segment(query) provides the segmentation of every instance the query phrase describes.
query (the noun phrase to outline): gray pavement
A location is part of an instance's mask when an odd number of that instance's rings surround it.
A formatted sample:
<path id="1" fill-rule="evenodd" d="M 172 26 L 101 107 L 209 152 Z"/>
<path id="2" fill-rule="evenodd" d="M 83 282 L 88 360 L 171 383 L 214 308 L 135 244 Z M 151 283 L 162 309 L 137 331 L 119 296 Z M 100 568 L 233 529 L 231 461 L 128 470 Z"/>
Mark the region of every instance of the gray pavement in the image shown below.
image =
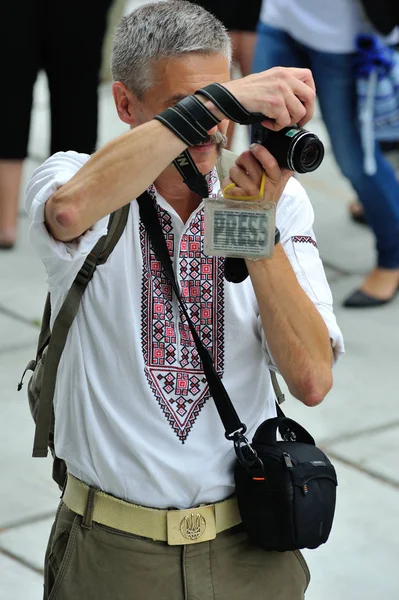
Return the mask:
<path id="1" fill-rule="evenodd" d="M 288 414 L 303 423 L 332 457 L 339 476 L 338 503 L 335 524 L 328 544 L 315 551 L 304 552 L 313 574 L 306 600 L 373 600 L 380 598 L 399 599 L 398 555 L 399 507 L 399 422 L 398 377 L 399 299 L 386 307 L 366 311 L 351 311 L 341 308 L 341 300 L 359 284 L 363 275 L 373 266 L 374 256 L 372 235 L 365 229 L 350 223 L 347 217 L 347 206 L 352 196 L 351 190 L 340 176 L 328 149 L 325 162 L 319 170 L 303 179 L 316 211 L 316 234 L 335 299 L 336 313 L 345 337 L 347 354 L 336 367 L 334 388 L 321 406 L 310 409 L 289 398 L 284 408 Z M 49 460 L 31 458 L 33 428 L 26 397 L 26 383 L 22 393 L 16 393 L 16 385 L 26 364 L 34 355 L 40 317 L 46 293 L 44 269 L 27 242 L 27 219 L 22 213 L 19 220 L 19 244 L 14 252 L 0 254 L 0 579 L 0 600 L 40 600 L 42 588 L 42 564 L 46 541 L 59 495 L 51 476 L 51 464 Z M 45 158 L 48 140 L 48 101 L 43 78 L 39 78 L 36 88 L 29 158 L 23 178 L 27 181 L 34 168 Z M 114 112 L 108 84 L 101 87 L 100 145 L 124 131 Z M 320 121 L 316 118 L 310 126 L 327 140 Z M 239 131 L 236 140 L 236 150 L 245 146 L 245 132 Z"/>

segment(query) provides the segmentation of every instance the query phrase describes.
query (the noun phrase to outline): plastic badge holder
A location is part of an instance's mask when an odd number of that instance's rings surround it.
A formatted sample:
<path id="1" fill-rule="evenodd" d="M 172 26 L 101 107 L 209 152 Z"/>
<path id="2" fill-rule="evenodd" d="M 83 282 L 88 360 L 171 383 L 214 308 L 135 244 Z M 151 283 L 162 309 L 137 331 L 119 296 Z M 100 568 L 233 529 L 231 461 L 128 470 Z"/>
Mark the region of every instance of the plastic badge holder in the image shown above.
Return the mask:
<path id="1" fill-rule="evenodd" d="M 264 196 L 265 176 L 263 177 L 260 191 L 258 197 L 236 197 L 229 195 L 228 191 L 234 185 L 229 185 L 215 198 L 205 198 L 204 223 L 204 253 L 210 256 L 216 256 L 246 258 L 254 260 L 272 257 L 274 250 L 276 205 L 265 200 Z"/>

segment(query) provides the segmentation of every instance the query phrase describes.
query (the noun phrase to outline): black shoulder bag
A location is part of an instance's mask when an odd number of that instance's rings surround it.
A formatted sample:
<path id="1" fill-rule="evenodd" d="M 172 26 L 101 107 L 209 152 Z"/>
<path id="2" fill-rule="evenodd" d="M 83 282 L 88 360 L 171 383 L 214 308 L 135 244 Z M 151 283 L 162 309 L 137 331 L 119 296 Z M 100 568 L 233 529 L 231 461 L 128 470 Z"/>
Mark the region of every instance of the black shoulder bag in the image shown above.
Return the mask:
<path id="1" fill-rule="evenodd" d="M 201 341 L 180 296 L 169 253 L 152 198 L 145 192 L 138 199 L 141 220 L 148 233 L 154 251 L 170 281 L 193 337 L 208 383 L 210 391 L 225 429 L 225 437 L 233 442 L 237 458 L 235 469 L 236 496 L 243 524 L 251 541 L 266 550 L 286 551 L 317 547 L 327 541 L 332 525 L 335 508 L 337 479 L 334 467 L 326 455 L 315 445 L 315 441 L 306 430 L 294 421 L 284 416 L 277 404 L 279 417 L 266 420 L 258 427 L 251 445 L 245 437 L 246 425 L 241 422 L 223 384 L 214 367 L 212 357 Z M 276 439 L 277 430 L 281 433 L 282 441 Z"/>

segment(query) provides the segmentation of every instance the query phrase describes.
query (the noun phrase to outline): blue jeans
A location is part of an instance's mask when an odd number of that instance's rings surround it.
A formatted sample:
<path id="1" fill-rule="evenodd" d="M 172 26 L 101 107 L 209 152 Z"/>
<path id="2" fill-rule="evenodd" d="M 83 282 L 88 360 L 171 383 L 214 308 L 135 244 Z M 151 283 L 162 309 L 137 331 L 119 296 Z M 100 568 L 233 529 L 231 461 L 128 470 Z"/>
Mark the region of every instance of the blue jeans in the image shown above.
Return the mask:
<path id="1" fill-rule="evenodd" d="M 335 158 L 344 176 L 349 179 L 363 206 L 367 220 L 375 234 L 377 242 L 378 266 L 389 269 L 399 269 L 399 185 L 392 167 L 385 159 L 377 146 L 376 150 L 377 172 L 372 176 L 365 175 L 363 167 L 363 153 L 357 124 L 356 107 L 356 95 L 352 64 L 353 54 L 339 54 L 316 51 L 296 41 L 289 35 L 282 31 L 259 23 L 254 59 L 253 72 L 260 72 L 276 66 L 306 67 L 311 69 L 315 80 L 321 113 L 329 134 Z"/>

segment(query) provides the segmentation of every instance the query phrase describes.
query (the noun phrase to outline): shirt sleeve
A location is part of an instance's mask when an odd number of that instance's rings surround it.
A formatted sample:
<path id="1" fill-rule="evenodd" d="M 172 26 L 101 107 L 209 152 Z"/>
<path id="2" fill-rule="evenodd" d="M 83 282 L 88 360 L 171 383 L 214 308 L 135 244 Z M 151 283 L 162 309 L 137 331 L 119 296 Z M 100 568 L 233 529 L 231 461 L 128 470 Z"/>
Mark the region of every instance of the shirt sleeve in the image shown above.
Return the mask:
<path id="1" fill-rule="evenodd" d="M 276 224 L 280 231 L 280 240 L 300 285 L 318 310 L 326 325 L 330 336 L 335 362 L 344 352 L 344 346 L 343 337 L 336 320 L 333 310 L 333 302 L 332 295 L 319 254 L 317 244 L 313 230 L 314 211 L 306 192 L 300 183 L 295 179 L 291 177 L 277 206 Z M 267 343 L 259 316 L 258 325 L 262 339 L 264 350 L 267 355 L 270 369 L 278 371 Z"/>
<path id="2" fill-rule="evenodd" d="M 70 180 L 89 159 L 89 155 L 69 151 L 56 153 L 44 162 L 34 173 L 27 187 L 25 207 L 30 221 L 29 234 L 29 240 L 44 263 L 47 275 L 47 279 L 50 289 L 55 286 L 60 287 L 65 290 L 69 288 L 83 264 L 86 257 L 99 239 L 107 232 L 108 216 L 103 218 L 75 240 L 68 242 L 62 242 L 54 239 L 49 232 L 45 224 L 45 205 L 47 201 L 59 188 Z"/>

